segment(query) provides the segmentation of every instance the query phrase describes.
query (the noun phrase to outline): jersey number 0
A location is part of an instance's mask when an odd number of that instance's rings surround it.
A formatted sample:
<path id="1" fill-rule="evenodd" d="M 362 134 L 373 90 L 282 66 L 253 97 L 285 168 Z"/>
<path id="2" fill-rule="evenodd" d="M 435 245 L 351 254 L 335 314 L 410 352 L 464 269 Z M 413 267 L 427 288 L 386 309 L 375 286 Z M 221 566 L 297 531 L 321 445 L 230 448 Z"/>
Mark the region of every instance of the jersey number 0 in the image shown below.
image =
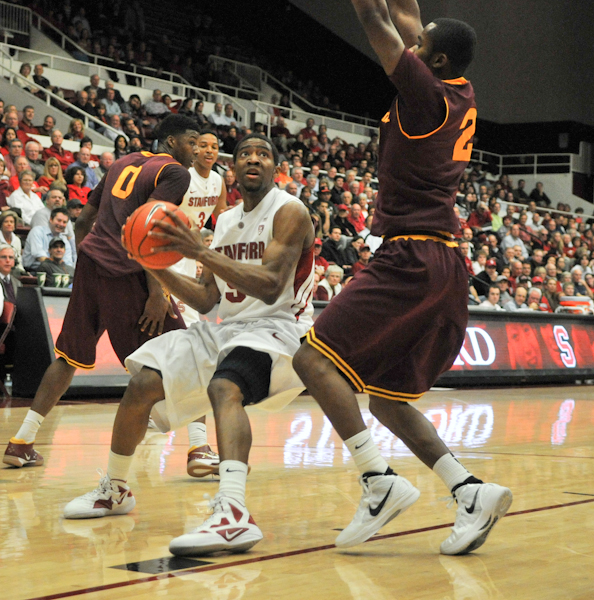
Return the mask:
<path id="1" fill-rule="evenodd" d="M 124 168 L 113 187 L 111 191 L 113 196 L 122 199 L 126 199 L 132 192 L 136 180 L 142 169 L 142 166 L 137 167 L 131 165 Z"/>
<path id="2" fill-rule="evenodd" d="M 470 108 L 465 115 L 460 128 L 463 131 L 455 145 L 452 158 L 455 161 L 469 162 L 471 158 L 471 154 L 473 146 L 474 145 L 470 142 L 476 130 L 476 124 L 477 112 L 476 108 Z"/>

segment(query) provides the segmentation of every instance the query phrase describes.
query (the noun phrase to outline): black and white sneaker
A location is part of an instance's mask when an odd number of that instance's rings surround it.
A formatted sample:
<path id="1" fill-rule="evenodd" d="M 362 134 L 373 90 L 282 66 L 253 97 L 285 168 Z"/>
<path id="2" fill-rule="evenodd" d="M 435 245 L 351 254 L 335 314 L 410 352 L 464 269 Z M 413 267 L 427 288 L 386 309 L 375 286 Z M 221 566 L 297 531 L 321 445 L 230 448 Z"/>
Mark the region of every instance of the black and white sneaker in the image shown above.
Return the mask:
<path id="1" fill-rule="evenodd" d="M 493 483 L 465 484 L 453 492 L 458 505 L 455 521 L 451 534 L 440 546 L 441 553 L 447 555 L 461 555 L 469 553 L 483 545 L 490 532 L 495 525 L 507 512 L 512 503 L 513 497 L 511 492 L 508 488 Z"/>
<path id="2" fill-rule="evenodd" d="M 356 513 L 352 521 L 338 536 L 335 542 L 337 547 L 346 548 L 364 542 L 380 530 L 383 526 L 410 507 L 419 498 L 420 492 L 409 481 L 402 477 L 394 474 L 361 475 L 359 481 L 363 489 L 362 497 Z"/>

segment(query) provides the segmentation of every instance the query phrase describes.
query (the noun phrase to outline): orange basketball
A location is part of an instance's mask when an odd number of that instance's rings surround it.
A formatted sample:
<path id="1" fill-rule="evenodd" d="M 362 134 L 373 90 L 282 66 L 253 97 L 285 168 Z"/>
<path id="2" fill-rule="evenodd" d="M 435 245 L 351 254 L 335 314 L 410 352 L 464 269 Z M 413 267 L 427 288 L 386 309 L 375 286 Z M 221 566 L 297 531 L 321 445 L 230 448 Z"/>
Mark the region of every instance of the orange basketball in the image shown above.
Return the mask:
<path id="1" fill-rule="evenodd" d="M 161 220 L 174 226 L 176 225 L 171 218 L 165 214 L 165 210 L 175 213 L 187 226 L 191 226 L 188 216 L 176 205 L 165 201 L 151 201 L 141 206 L 132 213 L 124 228 L 123 238 L 125 247 L 135 260 L 145 267 L 153 269 L 165 269 L 176 263 L 183 257 L 180 253 L 172 251 L 152 253 L 152 248 L 168 244 L 164 241 L 156 239 L 148 235 L 149 231 L 163 232 L 164 231 L 152 223 L 156 220 Z"/>

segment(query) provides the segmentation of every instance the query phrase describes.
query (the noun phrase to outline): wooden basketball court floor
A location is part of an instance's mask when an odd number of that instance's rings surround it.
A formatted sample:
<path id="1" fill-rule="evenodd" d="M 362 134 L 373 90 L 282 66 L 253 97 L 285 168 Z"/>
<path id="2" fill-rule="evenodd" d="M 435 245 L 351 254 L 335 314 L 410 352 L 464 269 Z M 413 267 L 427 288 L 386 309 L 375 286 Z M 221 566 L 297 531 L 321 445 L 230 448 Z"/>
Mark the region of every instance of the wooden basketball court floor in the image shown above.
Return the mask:
<path id="1" fill-rule="evenodd" d="M 47 461 L 43 468 L 3 469 L 0 474 L 0 598 L 7 600 L 75 598 L 94 600 L 117 598 L 312 599 L 429 599 L 433 600 L 550 599 L 590 600 L 594 598 L 594 389 L 586 386 L 482 390 L 441 390 L 429 392 L 416 406 L 430 418 L 455 454 L 479 477 L 511 487 L 515 503 L 484 546 L 466 557 L 441 557 L 438 546 L 448 534 L 456 509 L 447 507 L 445 486 L 367 412 L 367 397 L 359 399 L 374 438 L 395 470 L 410 479 L 423 493 L 417 503 L 366 543 L 343 552 L 332 545 L 338 530 L 350 522 L 361 495 L 356 472 L 346 450 L 311 397 L 303 397 L 276 415 L 250 409 L 254 438 L 247 504 L 266 538 L 246 554 L 213 556 L 198 560 L 173 558 L 167 550 L 170 539 L 200 524 L 208 512 L 204 494 L 216 494 L 216 480 L 194 480 L 185 475 L 187 431 L 168 434 L 149 433 L 137 452 L 130 483 L 138 504 L 129 515 L 84 521 L 64 521 L 61 510 L 69 500 L 96 487 L 99 477 L 95 468 L 105 468 L 116 405 L 85 402 L 57 406 L 42 426 L 36 445 Z M 7 406 L 0 410 L 0 432 L 3 443 L 15 433 L 28 408 Z M 214 424 L 209 417 L 209 436 L 214 443 Z"/>

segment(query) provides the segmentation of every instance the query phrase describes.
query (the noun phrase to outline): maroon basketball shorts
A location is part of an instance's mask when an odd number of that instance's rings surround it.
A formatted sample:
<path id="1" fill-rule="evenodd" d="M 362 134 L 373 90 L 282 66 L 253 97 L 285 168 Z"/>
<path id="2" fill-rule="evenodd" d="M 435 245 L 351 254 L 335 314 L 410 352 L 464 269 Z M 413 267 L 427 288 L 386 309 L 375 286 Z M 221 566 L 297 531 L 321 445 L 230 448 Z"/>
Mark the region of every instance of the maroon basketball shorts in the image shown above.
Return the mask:
<path id="1" fill-rule="evenodd" d="M 397 238 L 384 243 L 371 263 L 357 274 L 323 311 L 307 334 L 307 342 L 331 360 L 358 391 L 381 397 L 408 402 L 418 400 L 454 362 L 463 343 L 468 316 L 467 304 L 468 290 L 467 272 L 461 255 L 458 250 L 441 242 L 415 235 L 416 239 Z"/>
<path id="2" fill-rule="evenodd" d="M 85 369 L 92 369 L 95 364 L 97 342 L 103 333 L 107 331 L 114 350 L 123 366 L 125 358 L 149 339 L 148 328 L 142 332 L 138 323 L 148 298 L 148 290 L 145 272 L 141 272 L 119 277 L 106 277 L 100 267 L 83 252 L 79 252 L 71 296 L 61 331 L 55 346 L 56 353 L 63 358 L 72 366 Z M 184 322 L 174 304 L 174 310 L 178 318 L 174 319 L 168 314 L 164 324 L 164 332 L 185 328 Z"/>

